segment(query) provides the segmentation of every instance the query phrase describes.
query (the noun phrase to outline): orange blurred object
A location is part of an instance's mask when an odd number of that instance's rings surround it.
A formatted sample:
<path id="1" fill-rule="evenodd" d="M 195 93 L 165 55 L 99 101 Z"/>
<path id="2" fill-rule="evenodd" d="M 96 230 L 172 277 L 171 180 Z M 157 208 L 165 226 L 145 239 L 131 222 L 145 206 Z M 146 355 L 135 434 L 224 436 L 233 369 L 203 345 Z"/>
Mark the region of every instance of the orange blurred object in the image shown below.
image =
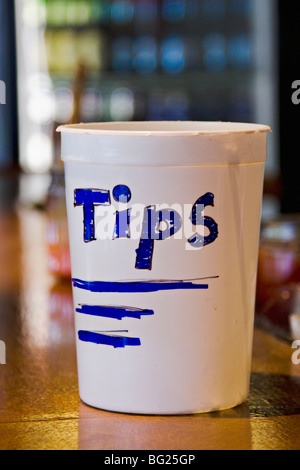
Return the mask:
<path id="1" fill-rule="evenodd" d="M 67 216 L 65 198 L 64 177 L 63 173 L 58 172 L 53 175 L 52 183 L 49 192 L 47 207 L 47 214 L 48 218 L 46 239 L 47 238 L 48 267 L 50 272 L 59 277 L 71 277 L 71 270 L 68 233 Z"/>
<path id="2" fill-rule="evenodd" d="M 283 336 L 290 337 L 290 316 L 296 313 L 300 313 L 299 299 L 300 285 L 300 218 L 297 216 L 283 216 L 282 218 L 269 221 L 262 225 L 261 239 L 259 253 L 257 283 L 256 308 L 257 318 L 271 326 L 279 333 Z"/>

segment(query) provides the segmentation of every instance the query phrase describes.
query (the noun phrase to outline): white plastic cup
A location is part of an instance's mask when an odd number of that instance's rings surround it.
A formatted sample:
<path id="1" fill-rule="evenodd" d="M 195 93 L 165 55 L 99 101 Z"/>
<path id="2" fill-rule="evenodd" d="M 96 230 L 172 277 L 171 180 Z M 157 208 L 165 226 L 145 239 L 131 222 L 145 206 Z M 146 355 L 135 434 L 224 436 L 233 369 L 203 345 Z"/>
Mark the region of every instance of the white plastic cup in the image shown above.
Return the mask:
<path id="1" fill-rule="evenodd" d="M 126 122 L 70 125 L 58 128 L 62 135 L 62 158 L 65 163 L 66 193 L 71 256 L 80 398 L 87 404 L 100 409 L 139 414 L 189 414 L 232 408 L 248 398 L 252 348 L 254 309 L 262 193 L 269 127 L 261 125 L 213 122 Z"/>

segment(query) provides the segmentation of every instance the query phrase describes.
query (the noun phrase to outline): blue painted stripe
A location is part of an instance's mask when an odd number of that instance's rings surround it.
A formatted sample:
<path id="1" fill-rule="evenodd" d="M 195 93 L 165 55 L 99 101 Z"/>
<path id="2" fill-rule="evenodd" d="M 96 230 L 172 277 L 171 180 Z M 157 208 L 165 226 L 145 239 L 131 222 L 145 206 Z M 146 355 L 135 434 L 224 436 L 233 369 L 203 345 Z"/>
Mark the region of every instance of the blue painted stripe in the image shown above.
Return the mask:
<path id="1" fill-rule="evenodd" d="M 78 279 L 73 279 L 72 282 L 74 287 L 92 292 L 105 293 L 143 293 L 172 290 L 192 290 L 207 289 L 209 288 L 208 284 L 200 284 L 190 281 L 155 281 L 147 282 L 143 281 L 129 282 L 113 282 L 91 281 L 85 281 Z"/>
<path id="2" fill-rule="evenodd" d="M 127 317 L 130 318 L 139 319 L 143 316 L 155 315 L 153 310 L 145 309 L 144 310 L 136 308 L 128 307 L 101 306 L 81 305 L 80 308 L 76 308 L 76 312 L 83 314 L 120 320 Z"/>
<path id="3" fill-rule="evenodd" d="M 128 346 L 140 346 L 141 342 L 139 338 L 134 338 L 117 336 L 105 335 L 101 333 L 80 330 L 78 333 L 78 337 L 80 341 L 88 343 L 93 343 L 99 345 L 104 345 L 111 346 L 115 348 L 124 348 Z"/>

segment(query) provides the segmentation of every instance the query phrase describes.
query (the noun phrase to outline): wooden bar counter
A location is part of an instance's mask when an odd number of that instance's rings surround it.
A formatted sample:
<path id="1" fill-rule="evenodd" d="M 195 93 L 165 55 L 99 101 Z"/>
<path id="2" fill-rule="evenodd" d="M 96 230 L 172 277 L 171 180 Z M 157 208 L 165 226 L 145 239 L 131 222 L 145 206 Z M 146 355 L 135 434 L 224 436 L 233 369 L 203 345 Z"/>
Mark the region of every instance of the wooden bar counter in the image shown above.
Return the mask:
<path id="1" fill-rule="evenodd" d="M 222 412 L 185 416 L 137 416 L 113 413 L 90 408 L 81 402 L 78 394 L 71 285 L 70 280 L 59 282 L 47 270 L 47 253 L 45 239 L 47 217 L 44 211 L 18 207 L 12 211 L 0 211 L 0 340 L 6 347 L 5 356 L 6 364 L 0 365 L 0 450 L 199 450 L 205 449 L 218 450 L 291 450 L 300 448 L 300 365 L 293 364 L 291 344 L 280 340 L 262 330 L 255 329 L 250 396 L 248 402 L 234 409 Z"/>

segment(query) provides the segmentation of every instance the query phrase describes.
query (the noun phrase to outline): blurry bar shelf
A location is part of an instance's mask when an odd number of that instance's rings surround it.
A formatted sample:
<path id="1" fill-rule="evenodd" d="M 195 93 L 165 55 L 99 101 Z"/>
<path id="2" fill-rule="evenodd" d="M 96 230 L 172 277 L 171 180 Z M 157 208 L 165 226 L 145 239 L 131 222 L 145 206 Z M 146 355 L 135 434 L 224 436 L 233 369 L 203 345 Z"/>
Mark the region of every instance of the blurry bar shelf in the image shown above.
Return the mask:
<path id="1" fill-rule="evenodd" d="M 117 86 L 140 87 L 147 88 L 149 92 L 152 88 L 160 88 L 167 91 L 173 88 L 184 87 L 184 91 L 191 92 L 205 93 L 209 90 L 210 94 L 213 86 L 214 91 L 230 92 L 240 90 L 247 92 L 251 89 L 255 75 L 255 71 L 228 71 L 220 73 L 213 73 L 206 71 L 185 71 L 184 73 L 171 75 L 164 72 L 159 72 L 148 74 L 140 74 L 133 72 L 108 72 L 102 71 L 98 72 L 90 72 L 88 76 L 88 82 L 95 86 L 99 86 L 100 91 L 102 86 L 114 89 Z M 50 72 L 54 83 L 58 80 L 65 80 L 71 82 L 74 78 L 74 74 Z M 233 82 L 236 84 L 233 91 Z"/>
<path id="2" fill-rule="evenodd" d="M 21 167 L 25 172 L 41 173 L 50 172 L 58 155 L 54 127 L 77 120 L 79 115 L 81 122 L 120 120 L 215 120 L 261 122 L 270 125 L 274 131 L 270 138 L 270 155 L 266 167 L 267 175 L 277 176 L 277 163 L 276 118 L 277 114 L 274 52 L 276 47 L 275 6 L 271 0 L 98 0 L 15 0 L 18 62 L 19 158 Z M 79 82 L 80 68 L 85 70 L 83 79 Z M 74 112 L 81 107 L 81 114 Z M 80 96 L 74 89 L 82 91 Z"/>

